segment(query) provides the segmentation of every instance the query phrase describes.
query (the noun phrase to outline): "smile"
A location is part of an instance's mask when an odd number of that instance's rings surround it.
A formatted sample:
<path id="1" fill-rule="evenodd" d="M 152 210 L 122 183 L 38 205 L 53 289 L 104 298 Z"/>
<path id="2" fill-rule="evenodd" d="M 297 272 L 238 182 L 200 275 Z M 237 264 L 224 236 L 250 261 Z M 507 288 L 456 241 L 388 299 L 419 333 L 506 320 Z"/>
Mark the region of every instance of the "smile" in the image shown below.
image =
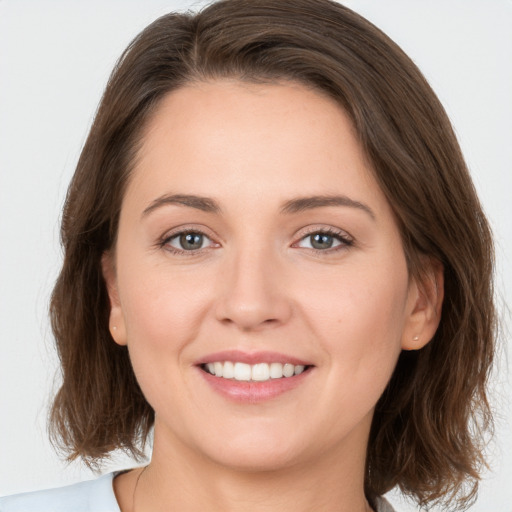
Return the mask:
<path id="1" fill-rule="evenodd" d="M 202 369 L 208 373 L 214 376 L 225 379 L 232 379 L 238 381 L 245 381 L 262 382 L 275 379 L 289 378 L 304 372 L 307 366 L 303 365 L 295 365 L 291 363 L 282 363 L 278 362 L 266 363 L 248 364 L 241 362 L 221 361 L 207 363 L 202 365 Z"/>
<path id="2" fill-rule="evenodd" d="M 293 355 L 269 351 L 256 351 L 252 352 L 237 350 L 226 350 L 207 355 L 196 361 L 195 366 L 204 380 L 213 390 L 231 401 L 243 404 L 254 404 L 273 399 L 293 390 L 309 379 L 316 365 L 311 360 L 299 358 Z"/>

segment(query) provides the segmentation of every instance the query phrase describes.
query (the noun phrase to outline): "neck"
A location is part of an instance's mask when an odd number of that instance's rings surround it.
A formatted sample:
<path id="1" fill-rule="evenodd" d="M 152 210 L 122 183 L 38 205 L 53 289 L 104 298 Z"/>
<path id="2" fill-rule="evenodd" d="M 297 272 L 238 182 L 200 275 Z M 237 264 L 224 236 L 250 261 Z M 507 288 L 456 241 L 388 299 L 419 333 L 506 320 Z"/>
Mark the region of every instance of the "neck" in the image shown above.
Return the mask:
<path id="1" fill-rule="evenodd" d="M 284 467 L 261 470 L 234 468 L 226 467 L 199 455 L 187 447 L 175 442 L 171 442 L 156 428 L 152 462 L 140 477 L 135 494 L 134 507 L 127 508 L 126 512 L 167 511 L 171 503 L 174 510 L 207 510 L 213 512 L 251 512 L 255 510 L 269 512 L 304 512 L 314 510 L 326 512 L 367 512 L 371 510 L 364 496 L 364 455 L 366 439 L 353 439 L 351 443 L 345 443 L 350 449 L 342 447 L 314 460 L 306 460 Z"/>

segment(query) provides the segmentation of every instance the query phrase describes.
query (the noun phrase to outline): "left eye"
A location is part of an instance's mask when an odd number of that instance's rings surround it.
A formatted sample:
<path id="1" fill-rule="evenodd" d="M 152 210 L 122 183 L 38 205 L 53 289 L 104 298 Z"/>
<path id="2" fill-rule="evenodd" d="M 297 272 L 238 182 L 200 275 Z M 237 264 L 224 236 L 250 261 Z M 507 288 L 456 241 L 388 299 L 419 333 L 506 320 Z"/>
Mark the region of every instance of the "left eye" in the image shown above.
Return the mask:
<path id="1" fill-rule="evenodd" d="M 176 249 L 184 251 L 190 251 L 199 250 L 209 246 L 212 242 L 207 236 L 201 233 L 195 232 L 183 232 L 171 237 L 167 240 L 166 244 Z"/>
<path id="2" fill-rule="evenodd" d="M 318 250 L 326 250 L 338 247 L 344 245 L 349 245 L 352 243 L 350 241 L 345 239 L 340 235 L 323 232 L 315 232 L 317 233 L 312 233 L 302 238 L 296 245 L 300 247 L 313 249 Z"/>

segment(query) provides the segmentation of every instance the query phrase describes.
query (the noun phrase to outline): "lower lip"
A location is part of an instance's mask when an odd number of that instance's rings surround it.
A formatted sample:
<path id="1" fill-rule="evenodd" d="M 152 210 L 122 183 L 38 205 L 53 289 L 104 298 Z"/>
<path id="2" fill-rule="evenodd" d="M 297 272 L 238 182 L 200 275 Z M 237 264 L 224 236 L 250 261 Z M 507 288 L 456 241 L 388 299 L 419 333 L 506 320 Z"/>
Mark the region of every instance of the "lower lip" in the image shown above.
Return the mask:
<path id="1" fill-rule="evenodd" d="M 258 403 L 275 398 L 299 386 L 309 375 L 312 369 L 311 367 L 300 374 L 295 376 L 269 380 L 260 382 L 256 381 L 240 381 L 214 376 L 198 367 L 198 369 L 202 376 L 211 387 L 218 393 L 234 401 L 244 403 Z"/>

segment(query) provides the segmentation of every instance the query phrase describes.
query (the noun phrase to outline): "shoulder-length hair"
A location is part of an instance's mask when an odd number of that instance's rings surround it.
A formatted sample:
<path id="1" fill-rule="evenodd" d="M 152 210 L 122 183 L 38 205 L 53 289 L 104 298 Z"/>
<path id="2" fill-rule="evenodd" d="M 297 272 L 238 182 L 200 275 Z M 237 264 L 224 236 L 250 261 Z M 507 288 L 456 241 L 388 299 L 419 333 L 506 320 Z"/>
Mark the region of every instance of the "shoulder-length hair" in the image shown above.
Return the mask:
<path id="1" fill-rule="evenodd" d="M 224 78 L 261 83 L 296 81 L 334 98 L 350 116 L 375 176 L 397 219 L 411 276 L 421 282 L 425 255 L 441 262 L 444 268 L 445 296 L 440 325 L 433 339 L 421 351 L 403 351 L 387 388 L 376 406 L 367 453 L 365 491 L 370 500 L 397 485 L 423 505 L 447 498 L 463 507 L 475 496 L 479 471 L 483 463 L 482 434 L 492 423 L 485 389 L 494 351 L 495 314 L 492 289 L 493 249 L 491 234 L 448 117 L 420 71 L 395 43 L 369 22 L 347 8 L 329 0 L 225 0 L 213 4 L 198 13 L 167 14 L 149 25 L 126 49 L 112 73 L 70 185 L 63 213 L 61 237 L 65 253 L 63 266 L 51 299 L 51 321 L 62 366 L 63 383 L 55 398 L 51 414 L 52 441 L 66 448 L 69 459 L 80 457 L 88 464 L 97 464 L 114 449 L 123 449 L 138 457 L 154 422 L 154 414 L 136 382 L 126 348 L 114 344 L 108 329 L 109 303 L 100 263 L 102 255 L 115 245 L 121 203 L 146 123 L 165 95 L 187 84 Z"/>

